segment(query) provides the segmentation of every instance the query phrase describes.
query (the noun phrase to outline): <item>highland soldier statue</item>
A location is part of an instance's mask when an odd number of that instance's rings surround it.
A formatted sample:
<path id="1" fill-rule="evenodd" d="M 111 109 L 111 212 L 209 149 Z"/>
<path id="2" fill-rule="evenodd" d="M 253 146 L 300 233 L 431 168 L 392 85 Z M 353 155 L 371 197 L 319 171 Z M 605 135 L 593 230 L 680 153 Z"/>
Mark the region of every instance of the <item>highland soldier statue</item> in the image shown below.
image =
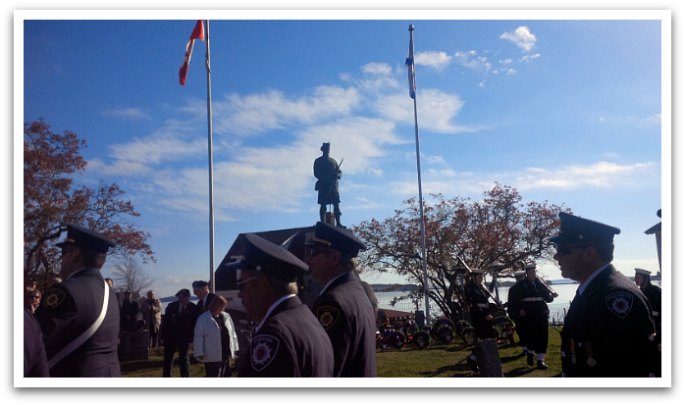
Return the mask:
<path id="1" fill-rule="evenodd" d="M 315 177 L 317 178 L 315 188 L 318 192 L 318 204 L 320 204 L 320 218 L 321 222 L 326 222 L 326 217 L 327 205 L 332 204 L 337 225 L 342 226 L 340 220 L 341 212 L 339 207 L 340 199 L 338 188 L 338 180 L 342 174 L 339 164 L 334 159 L 329 156 L 330 148 L 330 143 L 323 143 L 320 149 L 324 154 L 315 160 L 313 168 Z"/>

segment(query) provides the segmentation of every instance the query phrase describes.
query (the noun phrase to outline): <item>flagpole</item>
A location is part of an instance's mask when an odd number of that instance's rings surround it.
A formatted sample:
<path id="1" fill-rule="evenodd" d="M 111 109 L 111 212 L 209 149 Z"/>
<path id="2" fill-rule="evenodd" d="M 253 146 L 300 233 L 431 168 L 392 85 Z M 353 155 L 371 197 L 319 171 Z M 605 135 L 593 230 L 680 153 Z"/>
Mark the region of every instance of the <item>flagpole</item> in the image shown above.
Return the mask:
<path id="1" fill-rule="evenodd" d="M 209 20 L 206 20 L 206 61 L 207 83 L 207 109 L 208 131 L 208 151 L 209 173 L 209 235 L 210 243 L 209 266 L 209 279 L 210 291 L 215 293 L 214 270 L 214 205 L 213 182 L 213 163 L 212 140 L 212 114 L 211 91 L 211 74 L 210 51 L 210 43 Z"/>
<path id="2" fill-rule="evenodd" d="M 427 323 L 430 323 L 429 290 L 429 281 L 427 273 L 426 242 L 425 225 L 424 208 L 422 192 L 419 133 L 416 94 L 415 73 L 413 41 L 414 25 L 410 23 L 409 27 L 410 37 L 410 43 L 409 56 L 406 61 L 410 70 L 409 78 L 410 82 L 410 96 L 413 100 L 415 123 L 415 137 L 417 166 L 418 188 L 419 197 L 420 217 L 420 233 L 422 269 L 424 281 L 425 315 Z"/>

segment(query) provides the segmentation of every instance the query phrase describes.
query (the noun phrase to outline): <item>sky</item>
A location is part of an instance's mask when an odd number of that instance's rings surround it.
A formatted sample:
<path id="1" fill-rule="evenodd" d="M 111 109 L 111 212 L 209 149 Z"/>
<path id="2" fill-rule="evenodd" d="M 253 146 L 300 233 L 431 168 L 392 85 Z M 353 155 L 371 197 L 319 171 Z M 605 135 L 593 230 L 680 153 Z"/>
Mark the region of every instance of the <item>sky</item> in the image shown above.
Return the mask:
<path id="1" fill-rule="evenodd" d="M 657 269 L 654 240 L 642 232 L 657 222 L 656 209 L 663 208 L 665 237 L 678 228 L 678 216 L 671 216 L 671 204 L 678 200 L 678 160 L 679 144 L 674 136 L 678 114 L 670 115 L 671 99 L 682 93 L 682 81 L 670 79 L 679 66 L 684 30 L 676 28 L 682 1 L 580 0 L 565 2 L 481 0 L 477 3 L 457 0 L 351 0 L 339 1 L 208 0 L 188 1 L 122 0 L 111 2 L 13 0 L 5 2 L 5 82 L 13 97 L 5 97 L 4 121 L 14 135 L 6 138 L 2 183 L 9 191 L 3 224 L 14 223 L 0 247 L 14 275 L 14 300 L 21 289 L 22 223 L 21 137 L 23 122 L 43 117 L 55 131 L 74 130 L 90 143 L 84 154 L 90 164 L 81 181 L 90 185 L 114 181 L 121 185 L 142 215 L 135 223 L 150 233 L 158 262 L 149 269 L 160 295 L 171 294 L 208 274 L 206 123 L 206 82 L 202 67 L 203 43 L 197 43 L 186 87 L 179 86 L 177 74 L 195 18 L 211 18 L 216 199 L 216 261 L 220 260 L 238 233 L 313 224 L 318 215 L 310 167 L 323 140 L 332 141 L 332 157 L 345 160 L 341 185 L 343 221 L 353 225 L 369 218 L 387 218 L 406 198 L 417 196 L 413 116 L 403 64 L 408 44 L 408 24 L 414 23 L 424 191 L 477 198 L 496 181 L 519 188 L 525 200 L 564 203 L 580 215 L 620 227 L 615 264 L 629 276 L 634 266 Z M 632 404 L 656 399 L 668 403 L 682 402 L 677 384 L 670 390 L 642 392 L 638 390 L 573 390 L 573 396 L 596 400 L 598 395 Z M 486 393 L 511 403 L 573 402 L 575 398 L 525 390 L 470 390 L 459 390 L 458 397 L 480 400 Z M 452 398 L 452 391 L 402 390 L 346 390 L 345 395 L 386 400 L 393 394 L 424 400 L 427 393 Z M 31 45 L 19 14 L 42 20 L 100 19 L 58 28 L 55 20 L 36 28 Z M 677 237 L 664 248 L 665 306 L 670 300 L 671 267 L 677 268 Z M 654 10 L 672 10 L 673 38 L 659 36 L 658 24 L 625 20 L 658 20 Z M 460 386 L 458 381 L 392 379 L 382 384 L 401 387 Z M 558 386 L 560 380 L 504 379 L 502 386 Z M 255 392 L 287 401 L 283 391 L 232 390 L 231 396 L 253 400 Z M 522 25 L 535 37 L 530 50 L 512 40 Z M 5 319 L 15 319 L 8 340 L 18 341 L 21 317 L 10 312 Z M 9 390 L 16 403 L 34 402 L 28 390 Z M 543 274 L 551 278 L 561 277 L 554 265 L 542 265 Z M 490 388 L 491 382 L 470 379 L 467 386 Z M 93 402 L 88 394 L 69 397 L 71 402 Z M 130 386 L 131 380 L 108 381 L 107 387 Z M 199 387 L 204 380 L 194 379 L 174 386 Z M 139 400 L 140 390 L 115 392 Z M 301 18 L 328 21 L 306 27 Z M 243 21 L 228 20 L 293 20 L 298 23 Z M 666 62 L 659 66 L 659 47 L 663 47 Z M 111 19 L 137 20 L 113 26 Z M 15 386 L 20 364 L 15 352 Z M 673 311 L 673 335 L 680 324 Z M 307 402 L 307 396 L 297 393 L 297 403 Z M 319 402 L 317 393 L 308 393 L 311 402 Z"/>
<path id="2" fill-rule="evenodd" d="M 406 60 L 409 42 L 409 25 L 413 23 L 423 195 L 430 202 L 432 193 L 478 199 L 497 182 L 518 189 L 525 201 L 546 201 L 571 208 L 575 214 L 620 228 L 616 241 L 614 265 L 630 277 L 636 267 L 659 271 L 654 237 L 643 232 L 661 220 L 655 214 L 670 199 L 670 131 L 669 77 L 662 77 L 662 13 L 596 13 L 539 15 L 522 13 L 464 18 L 465 13 L 422 14 L 418 19 L 407 13 L 338 19 L 334 13 L 311 19 L 222 12 L 210 16 L 211 83 L 213 126 L 215 265 L 220 262 L 239 233 L 314 225 L 319 216 L 312 166 L 322 142 L 331 142 L 331 157 L 343 162 L 340 184 L 342 223 L 348 227 L 373 218 L 384 220 L 403 207 L 402 201 L 418 195 L 413 101 L 408 95 Z M 102 14 L 74 19 L 68 15 L 25 14 L 23 29 L 21 104 L 23 123 L 43 118 L 54 132 L 74 131 L 89 144 L 81 153 L 89 164 L 77 181 L 88 186 L 116 182 L 141 215 L 130 221 L 148 234 L 157 262 L 144 265 L 159 296 L 169 296 L 198 279 L 209 279 L 207 80 L 204 66 L 205 42 L 196 41 L 185 87 L 179 84 L 178 73 L 195 20 L 180 14 L 140 14 L 129 20 Z M 539 271 L 549 279 L 562 278 L 555 263 L 539 263 Z M 367 282 L 405 282 L 399 277 L 363 274 Z M 111 276 L 112 259 L 102 272 Z"/>

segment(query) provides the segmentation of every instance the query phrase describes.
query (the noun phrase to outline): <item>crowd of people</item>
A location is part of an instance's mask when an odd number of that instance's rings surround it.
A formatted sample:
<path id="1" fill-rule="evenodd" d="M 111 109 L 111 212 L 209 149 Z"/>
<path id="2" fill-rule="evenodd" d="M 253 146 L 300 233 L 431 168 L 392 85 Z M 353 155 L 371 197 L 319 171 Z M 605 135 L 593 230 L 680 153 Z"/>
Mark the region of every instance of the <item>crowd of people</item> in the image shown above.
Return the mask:
<path id="1" fill-rule="evenodd" d="M 241 348 L 235 323 L 226 309 L 226 298 L 211 293 L 208 282 L 199 280 L 191 284 L 198 303 L 192 302 L 190 289 L 181 289 L 162 315 L 161 303 L 152 290 L 137 301 L 129 290 L 120 298 L 99 272 L 113 243 L 98 233 L 69 224 L 66 238 L 57 245 L 62 251 L 61 278 L 42 293 L 32 279 L 25 285 L 24 371 L 26 377 L 121 377 L 117 347 L 121 334 L 144 329 L 149 332 L 148 348 L 164 345 L 163 377 L 170 377 L 176 354 L 181 377 L 189 377 L 191 346 L 193 358 L 204 364 L 206 377 L 376 377 L 376 305 L 356 273 L 354 258 L 367 247 L 348 229 L 319 221 L 306 245 L 304 261 L 282 247 L 254 234 L 245 234 L 243 260 L 232 264 L 243 306 L 254 327 L 246 347 Z M 613 268 L 613 238 L 620 229 L 561 212 L 559 233 L 550 239 L 563 276 L 581 283 L 566 315 L 561 336 L 562 377 L 638 377 L 661 376 L 661 321 L 660 288 L 650 283 L 650 272 L 637 268 L 634 283 Z M 545 370 L 548 339 L 548 305 L 556 294 L 537 277 L 535 265 L 530 263 L 518 276 L 519 280 L 511 287 L 506 305 L 509 316 L 514 320 L 522 349 L 530 366 Z M 468 316 L 477 336 L 476 347 L 467 360 L 474 370 L 485 376 L 503 376 L 498 354 L 494 316 L 481 270 L 471 270 L 465 290 Z M 298 279 L 306 272 L 324 287 L 311 307 L 300 301 Z"/>

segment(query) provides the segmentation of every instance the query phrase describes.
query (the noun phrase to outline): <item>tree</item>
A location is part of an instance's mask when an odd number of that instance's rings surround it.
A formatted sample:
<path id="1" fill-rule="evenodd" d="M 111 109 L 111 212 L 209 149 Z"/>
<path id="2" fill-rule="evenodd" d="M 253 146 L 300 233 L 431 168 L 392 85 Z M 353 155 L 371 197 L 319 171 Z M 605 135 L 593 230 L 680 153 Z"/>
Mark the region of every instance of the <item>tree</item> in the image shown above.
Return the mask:
<path id="1" fill-rule="evenodd" d="M 424 203 L 427 272 L 430 288 L 427 293 L 433 302 L 454 321 L 460 320 L 464 309 L 463 292 L 465 269 L 460 262 L 461 258 L 469 268 L 486 270 L 492 279 L 489 289 L 493 292 L 498 276 L 511 276 L 522 260 L 550 260 L 554 252 L 547 240 L 559 226 L 557 214 L 565 208 L 546 202 L 530 202 L 523 205 L 521 196 L 515 188 L 498 184 L 485 193 L 481 202 L 457 197 L 447 200 L 441 195 L 433 195 L 434 204 Z M 392 272 L 406 277 L 420 286 L 418 294 L 423 296 L 424 278 L 422 268 L 419 222 L 420 218 L 418 201 L 412 198 L 404 202 L 405 208 L 395 211 L 394 216 L 381 222 L 375 219 L 363 222 L 355 228 L 355 233 L 367 244 L 367 250 L 359 256 L 359 268 L 365 271 Z"/>
<path id="2" fill-rule="evenodd" d="M 148 274 L 132 256 L 124 255 L 119 261 L 115 263 L 113 270 L 115 285 L 120 287 L 122 290 L 131 292 L 133 297 L 136 298 L 143 296 L 144 291 L 149 288 L 152 282 Z"/>
<path id="3" fill-rule="evenodd" d="M 153 251 L 147 242 L 149 235 L 126 222 L 126 217 L 141 215 L 135 211 L 132 203 L 121 198 L 124 193 L 117 184 L 102 184 L 96 190 L 74 184 L 74 175 L 84 171 L 88 163 L 80 154 L 80 149 L 86 147 L 86 142 L 71 131 L 66 131 L 62 134 L 53 133 L 43 119 L 24 125 L 24 275 L 46 280 L 59 270 L 59 251 L 55 245 L 66 224 L 77 224 L 99 232 L 116 242 L 117 247 L 111 251 L 111 255 L 139 254 L 146 260 L 155 260 Z"/>

